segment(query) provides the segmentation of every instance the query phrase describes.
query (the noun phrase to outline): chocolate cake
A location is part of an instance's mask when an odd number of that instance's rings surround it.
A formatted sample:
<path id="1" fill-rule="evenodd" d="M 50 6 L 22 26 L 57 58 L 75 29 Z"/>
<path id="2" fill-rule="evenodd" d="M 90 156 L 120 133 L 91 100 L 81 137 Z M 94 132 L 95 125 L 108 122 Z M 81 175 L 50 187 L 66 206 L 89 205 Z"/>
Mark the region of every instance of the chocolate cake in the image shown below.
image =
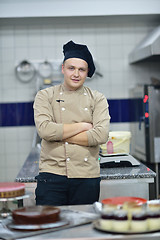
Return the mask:
<path id="1" fill-rule="evenodd" d="M 12 215 L 13 219 L 16 224 L 43 224 L 52 223 L 57 221 L 61 218 L 59 216 L 60 214 L 60 209 L 55 207 L 49 206 L 27 206 L 29 207 L 25 207 L 17 209 L 12 211 Z"/>
<path id="2" fill-rule="evenodd" d="M 0 198 L 9 198 L 21 196 L 25 194 L 25 185 L 23 183 L 15 182 L 1 182 L 0 185 Z"/>

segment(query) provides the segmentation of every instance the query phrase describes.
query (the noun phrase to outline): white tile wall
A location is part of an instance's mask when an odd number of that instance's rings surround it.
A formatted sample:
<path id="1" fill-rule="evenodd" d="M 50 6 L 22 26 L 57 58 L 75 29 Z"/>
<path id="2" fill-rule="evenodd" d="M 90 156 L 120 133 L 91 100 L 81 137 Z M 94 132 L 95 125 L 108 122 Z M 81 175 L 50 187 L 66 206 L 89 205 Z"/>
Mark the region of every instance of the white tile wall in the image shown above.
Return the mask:
<path id="1" fill-rule="evenodd" d="M 121 20 L 117 18 L 114 20 L 108 17 L 70 18 L 22 19 L 0 20 L 0 103 L 17 102 L 25 102 L 33 100 L 36 92 L 36 80 L 26 84 L 21 83 L 15 76 L 15 65 L 19 62 L 25 59 L 32 61 L 34 59 L 39 59 L 43 61 L 46 59 L 63 59 L 62 49 L 62 45 L 71 39 L 77 43 L 87 44 L 93 55 L 96 63 L 97 69 L 104 77 L 95 77 L 91 80 L 86 80 L 86 85 L 103 93 L 108 99 L 119 98 L 126 98 L 130 97 L 129 90 L 138 83 L 149 83 L 151 75 L 159 78 L 160 69 L 158 63 L 143 63 L 136 65 L 128 65 L 128 55 L 140 40 L 150 31 L 160 23 L 154 22 L 139 21 L 135 19 L 130 20 L 130 18 Z M 7 127 L 5 128 L 0 128 L 0 181 L 10 181 L 14 180 L 29 153 L 31 149 L 34 131 L 34 127 Z M 111 130 L 130 130 L 130 123 L 121 124 L 111 124 Z"/>

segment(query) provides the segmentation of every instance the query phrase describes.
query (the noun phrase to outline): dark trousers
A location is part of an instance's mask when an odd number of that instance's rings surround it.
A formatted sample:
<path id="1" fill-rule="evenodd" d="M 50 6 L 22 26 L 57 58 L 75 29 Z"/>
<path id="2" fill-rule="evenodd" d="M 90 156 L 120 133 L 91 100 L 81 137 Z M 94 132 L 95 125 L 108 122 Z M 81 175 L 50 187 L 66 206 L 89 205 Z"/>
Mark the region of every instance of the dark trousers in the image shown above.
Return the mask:
<path id="1" fill-rule="evenodd" d="M 35 191 L 36 197 L 36 205 L 51 205 L 56 206 L 65 205 L 86 204 L 91 204 L 98 200 L 99 199 L 100 187 L 100 177 L 98 178 L 68 178 L 65 176 L 58 175 L 50 173 L 41 173 L 36 177 L 37 181 L 37 187 Z"/>

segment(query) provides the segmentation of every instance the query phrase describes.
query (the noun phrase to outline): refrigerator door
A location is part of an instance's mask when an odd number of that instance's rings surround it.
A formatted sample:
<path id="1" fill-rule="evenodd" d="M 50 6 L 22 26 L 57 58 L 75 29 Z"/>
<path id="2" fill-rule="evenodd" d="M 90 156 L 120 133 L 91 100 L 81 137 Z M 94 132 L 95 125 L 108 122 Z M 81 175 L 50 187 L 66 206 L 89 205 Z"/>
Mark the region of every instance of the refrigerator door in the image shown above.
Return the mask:
<path id="1" fill-rule="evenodd" d="M 136 105 L 135 110 L 135 115 L 136 123 L 135 121 L 133 125 L 132 123 L 132 134 L 133 138 L 132 147 L 132 154 L 136 157 L 141 160 L 146 161 L 146 152 L 145 129 L 145 116 L 144 112 L 145 112 L 143 100 L 144 94 L 144 86 L 138 86 L 132 90 L 132 94 L 134 98 L 139 99 L 140 99 L 139 104 Z"/>
<path id="2" fill-rule="evenodd" d="M 137 121 L 133 124 L 132 134 L 134 137 L 134 146 L 132 154 L 139 159 L 151 163 L 160 162 L 160 127 L 160 86 L 148 85 L 143 85 L 141 86 L 137 86 L 137 87 L 133 89 L 132 93 L 134 98 L 141 99 L 141 101 L 137 105 L 135 109 L 135 113 Z"/>
<path id="3" fill-rule="evenodd" d="M 155 162 L 160 162 L 160 156 L 159 152 L 160 144 L 160 88 L 155 86 L 148 86 L 149 105 L 149 136 L 147 136 L 147 130 L 146 133 L 146 140 L 148 143 L 149 150 L 148 153 L 150 156 L 150 162 L 154 163 Z"/>

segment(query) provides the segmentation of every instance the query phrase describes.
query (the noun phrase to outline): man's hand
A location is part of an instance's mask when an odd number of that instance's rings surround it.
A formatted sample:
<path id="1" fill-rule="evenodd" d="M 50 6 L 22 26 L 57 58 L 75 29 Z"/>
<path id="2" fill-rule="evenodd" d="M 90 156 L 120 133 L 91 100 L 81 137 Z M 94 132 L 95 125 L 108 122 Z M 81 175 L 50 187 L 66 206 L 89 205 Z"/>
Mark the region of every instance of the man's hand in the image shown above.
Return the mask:
<path id="1" fill-rule="evenodd" d="M 84 129 L 84 131 L 87 131 L 93 128 L 93 125 L 91 123 L 87 123 L 83 122 L 81 124 L 83 125 Z"/>
<path id="2" fill-rule="evenodd" d="M 86 131 L 80 133 L 76 135 L 75 135 L 72 137 L 65 139 L 66 142 L 79 145 L 84 146 L 88 146 L 88 137 Z"/>
<path id="3" fill-rule="evenodd" d="M 93 128 L 93 125 L 91 123 L 81 122 L 80 123 L 68 124 L 64 124 L 63 127 L 63 140 L 65 140 L 66 139 L 74 136 L 85 131 L 87 131 Z"/>

